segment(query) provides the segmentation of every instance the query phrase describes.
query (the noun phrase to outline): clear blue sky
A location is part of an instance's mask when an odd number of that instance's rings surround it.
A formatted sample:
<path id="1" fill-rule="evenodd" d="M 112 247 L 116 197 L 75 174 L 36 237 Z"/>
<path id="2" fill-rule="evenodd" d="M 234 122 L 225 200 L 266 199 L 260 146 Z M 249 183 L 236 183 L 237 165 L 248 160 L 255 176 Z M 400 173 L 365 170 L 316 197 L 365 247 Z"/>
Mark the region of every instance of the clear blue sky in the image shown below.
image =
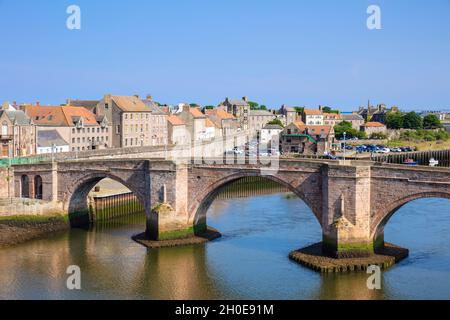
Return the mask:
<path id="1" fill-rule="evenodd" d="M 272 0 L 129 0 L 125 1 L 79 0 L 0 0 L 0 101 L 32 102 L 39 100 L 43 104 L 61 104 L 66 98 L 99 99 L 105 93 L 125 95 L 151 93 L 157 101 L 164 103 L 192 102 L 215 105 L 227 97 L 246 97 L 274 108 L 285 104 L 315 107 L 322 104 L 350 110 L 370 100 L 374 103 L 396 104 L 406 109 L 433 108 L 439 109 L 450 108 L 450 0 L 421 1 L 417 0 L 347 0 L 343 1 L 327 0 Z M 72 4 L 80 5 L 82 14 L 82 30 L 74 31 L 66 29 L 66 8 Z M 366 9 L 372 3 L 381 7 L 383 29 L 370 31 L 366 27 Z"/>

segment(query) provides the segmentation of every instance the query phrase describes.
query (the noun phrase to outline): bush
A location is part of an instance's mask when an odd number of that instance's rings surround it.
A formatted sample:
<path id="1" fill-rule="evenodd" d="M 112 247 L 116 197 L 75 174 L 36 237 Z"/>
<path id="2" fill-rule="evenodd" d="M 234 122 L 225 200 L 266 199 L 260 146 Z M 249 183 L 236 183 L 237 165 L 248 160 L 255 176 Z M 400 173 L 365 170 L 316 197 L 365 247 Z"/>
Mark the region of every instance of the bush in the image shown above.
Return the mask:
<path id="1" fill-rule="evenodd" d="M 382 140 L 387 139 L 387 135 L 383 133 L 372 133 L 370 137 L 372 139 Z"/>

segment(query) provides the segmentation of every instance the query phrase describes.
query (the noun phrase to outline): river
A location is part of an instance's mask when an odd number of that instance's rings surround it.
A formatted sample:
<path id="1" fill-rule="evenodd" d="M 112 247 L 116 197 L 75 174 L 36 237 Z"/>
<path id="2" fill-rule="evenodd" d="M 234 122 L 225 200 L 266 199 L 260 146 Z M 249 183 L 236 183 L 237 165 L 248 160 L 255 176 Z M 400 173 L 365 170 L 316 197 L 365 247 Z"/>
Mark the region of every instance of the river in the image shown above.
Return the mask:
<path id="1" fill-rule="evenodd" d="M 300 199 L 282 193 L 242 198 L 216 199 L 208 212 L 208 223 L 223 233 L 223 238 L 205 245 L 149 250 L 132 241 L 130 237 L 143 231 L 145 219 L 142 214 L 101 224 L 90 230 L 74 230 L 0 250 L 0 299 L 450 299 L 450 201 L 443 199 L 424 199 L 415 201 L 401 208 L 386 226 L 386 240 L 411 249 L 410 257 L 382 274 L 382 290 L 368 290 L 366 286 L 367 275 L 363 273 L 321 275 L 288 260 L 288 252 L 322 240 L 319 225 L 309 208 Z M 81 290 L 70 291 L 66 287 L 66 268 L 71 265 L 78 265 L 81 270 Z"/>

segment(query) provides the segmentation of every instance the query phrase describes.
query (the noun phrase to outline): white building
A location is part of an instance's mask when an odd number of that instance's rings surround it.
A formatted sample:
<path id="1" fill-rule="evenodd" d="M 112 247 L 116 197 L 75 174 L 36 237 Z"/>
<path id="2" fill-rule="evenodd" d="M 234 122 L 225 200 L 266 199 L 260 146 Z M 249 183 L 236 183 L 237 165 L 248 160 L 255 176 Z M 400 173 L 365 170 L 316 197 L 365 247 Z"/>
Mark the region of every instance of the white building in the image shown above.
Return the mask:
<path id="1" fill-rule="evenodd" d="M 279 139 L 280 135 L 284 128 L 279 125 L 270 125 L 268 124 L 261 129 L 260 139 L 260 143 L 270 147 L 279 145 Z"/>
<path id="2" fill-rule="evenodd" d="M 50 130 L 46 131 L 38 131 L 37 142 L 37 154 L 42 154 L 59 153 L 70 152 L 70 146 L 68 142 L 66 142 L 56 130 Z"/>

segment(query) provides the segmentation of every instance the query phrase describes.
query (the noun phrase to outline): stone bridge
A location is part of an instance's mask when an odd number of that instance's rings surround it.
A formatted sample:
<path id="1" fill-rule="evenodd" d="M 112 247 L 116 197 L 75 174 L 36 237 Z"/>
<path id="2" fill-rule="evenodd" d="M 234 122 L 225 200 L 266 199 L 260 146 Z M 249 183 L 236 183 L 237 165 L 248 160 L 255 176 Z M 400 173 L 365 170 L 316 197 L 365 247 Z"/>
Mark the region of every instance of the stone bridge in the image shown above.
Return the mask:
<path id="1" fill-rule="evenodd" d="M 367 161 L 349 161 L 345 163 L 332 161 L 280 160 L 276 166 L 251 164 L 209 164 L 179 163 L 163 160 L 122 159 L 118 160 L 92 160 L 13 166 L 15 197 L 41 198 L 54 203 L 69 216 L 73 226 L 89 222 L 89 214 L 87 196 L 91 189 L 102 179 L 111 178 L 128 187 L 140 200 L 145 208 L 147 217 L 146 234 L 149 239 L 159 240 L 184 237 L 206 230 L 208 207 L 223 187 L 244 177 L 261 176 L 279 183 L 293 192 L 308 205 L 322 228 L 324 249 L 328 255 L 339 257 L 366 255 L 384 246 L 384 227 L 394 213 L 405 204 L 418 198 L 437 197 L 450 198 L 450 169 L 381 164 Z"/>

